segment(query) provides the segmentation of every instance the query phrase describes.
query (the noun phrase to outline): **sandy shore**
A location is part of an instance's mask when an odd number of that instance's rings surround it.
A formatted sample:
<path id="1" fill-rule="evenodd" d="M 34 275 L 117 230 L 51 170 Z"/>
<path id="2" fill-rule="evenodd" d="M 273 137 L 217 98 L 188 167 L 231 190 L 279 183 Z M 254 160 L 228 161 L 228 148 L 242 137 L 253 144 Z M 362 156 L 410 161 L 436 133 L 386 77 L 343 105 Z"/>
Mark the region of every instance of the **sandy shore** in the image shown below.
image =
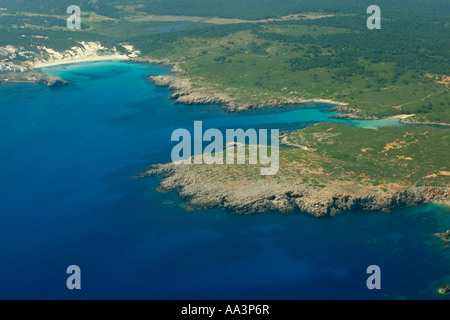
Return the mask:
<path id="1" fill-rule="evenodd" d="M 125 60 L 129 59 L 129 56 L 125 55 L 104 55 L 106 56 L 87 57 L 83 58 L 69 59 L 64 59 L 48 61 L 38 61 L 30 65 L 30 69 L 35 69 L 48 67 L 60 65 L 80 63 L 91 62 L 102 61 L 121 60 Z"/>
<path id="2" fill-rule="evenodd" d="M 404 114 L 402 115 L 398 115 L 392 117 L 394 118 L 400 119 L 402 120 L 415 116 L 415 114 Z"/>
<path id="3" fill-rule="evenodd" d="M 44 57 L 39 60 L 27 63 L 30 69 L 34 69 L 60 65 L 69 64 L 100 61 L 119 60 L 126 60 L 133 57 L 137 57 L 140 52 L 134 50 L 133 46 L 126 44 L 121 44 L 121 46 L 127 50 L 127 53 L 120 53 L 115 47 L 111 48 L 106 48 L 99 42 L 88 42 L 80 41 L 79 46 L 75 46 L 65 51 L 61 52 L 55 51 L 54 49 L 45 47 L 38 47 Z"/>

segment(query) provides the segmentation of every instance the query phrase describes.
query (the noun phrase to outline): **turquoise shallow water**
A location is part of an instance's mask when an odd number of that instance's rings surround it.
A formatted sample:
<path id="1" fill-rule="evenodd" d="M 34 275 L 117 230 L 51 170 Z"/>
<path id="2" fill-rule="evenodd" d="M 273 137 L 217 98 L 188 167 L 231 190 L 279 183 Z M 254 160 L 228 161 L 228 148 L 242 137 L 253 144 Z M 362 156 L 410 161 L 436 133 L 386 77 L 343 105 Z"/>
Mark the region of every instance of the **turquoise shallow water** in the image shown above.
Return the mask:
<path id="1" fill-rule="evenodd" d="M 438 286 L 450 282 L 450 253 L 433 234 L 450 229 L 450 211 L 447 207 L 429 206 L 395 211 L 391 214 L 358 212 L 345 214 L 335 218 L 318 219 L 303 214 L 285 215 L 274 212 L 249 216 L 229 215 L 220 210 L 186 211 L 180 206 L 184 203 L 174 193 L 164 194 L 157 193 L 158 178 L 137 180 L 130 177 L 143 171 L 150 164 L 170 161 L 172 131 L 177 128 L 192 129 L 194 120 L 203 120 L 204 128 L 278 128 L 282 130 L 294 130 L 322 121 L 334 121 L 367 127 L 378 125 L 401 125 L 397 121 L 367 122 L 331 119 L 335 114 L 321 112 L 320 105 L 253 112 L 245 114 L 229 114 L 213 106 L 195 106 L 175 105 L 168 99 L 169 92 L 163 88 L 156 88 L 146 80 L 145 75 L 167 73 L 165 68 L 113 62 L 102 62 L 47 68 L 45 72 L 61 76 L 72 82 L 67 88 L 51 89 L 36 85 L 15 84 L 0 87 L 0 218 L 0 298 L 51 298 L 74 299 L 84 298 L 229 299 L 279 299 L 338 298 L 365 299 L 442 298 L 435 293 Z M 67 291 L 65 269 L 72 264 L 80 265 L 82 272 L 82 291 Z M 372 264 L 380 265 L 382 273 L 382 291 L 369 291 L 366 287 L 366 268 Z"/>

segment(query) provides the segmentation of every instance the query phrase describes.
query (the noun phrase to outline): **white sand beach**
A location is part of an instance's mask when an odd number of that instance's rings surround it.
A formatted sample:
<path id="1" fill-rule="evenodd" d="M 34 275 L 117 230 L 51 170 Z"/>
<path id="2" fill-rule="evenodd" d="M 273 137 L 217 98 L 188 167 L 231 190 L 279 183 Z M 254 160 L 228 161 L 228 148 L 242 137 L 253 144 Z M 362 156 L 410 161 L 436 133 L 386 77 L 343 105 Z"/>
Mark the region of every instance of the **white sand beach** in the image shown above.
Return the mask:
<path id="1" fill-rule="evenodd" d="M 411 117 L 415 116 L 415 114 L 401 114 L 403 115 L 398 115 L 391 117 L 394 118 L 403 120 L 408 118 Z"/>
<path id="2" fill-rule="evenodd" d="M 81 63 L 88 62 L 103 61 L 122 60 L 126 60 L 130 58 L 129 56 L 125 55 L 106 55 L 104 56 L 99 56 L 82 58 L 66 59 L 55 60 L 47 61 L 40 61 L 33 63 L 30 65 L 30 69 L 35 69 L 48 67 L 67 64 Z"/>
<path id="3" fill-rule="evenodd" d="M 63 52 L 58 52 L 52 49 L 44 47 L 39 48 L 45 55 L 44 59 L 28 63 L 28 67 L 31 69 L 41 68 L 59 65 L 99 61 L 122 60 L 126 60 L 130 58 L 137 57 L 138 52 L 134 50 L 132 46 L 128 45 L 122 45 L 127 50 L 127 54 L 119 53 L 116 48 L 111 49 L 107 49 L 97 42 L 80 42 L 81 47 L 74 47 Z"/>

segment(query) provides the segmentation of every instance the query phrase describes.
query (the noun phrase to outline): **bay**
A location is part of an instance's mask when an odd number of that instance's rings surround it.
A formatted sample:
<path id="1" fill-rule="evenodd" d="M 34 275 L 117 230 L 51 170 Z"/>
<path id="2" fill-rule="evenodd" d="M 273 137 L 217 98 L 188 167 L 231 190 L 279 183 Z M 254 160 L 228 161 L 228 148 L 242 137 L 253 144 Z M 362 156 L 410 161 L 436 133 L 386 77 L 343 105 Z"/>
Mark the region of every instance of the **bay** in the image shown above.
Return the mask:
<path id="1" fill-rule="evenodd" d="M 294 130 L 322 121 L 333 121 L 365 127 L 401 125 L 398 121 L 370 122 L 332 119 L 337 114 L 322 112 L 326 105 L 311 104 L 306 106 L 255 111 L 244 114 L 227 113 L 215 106 L 174 105 L 168 98 L 170 91 L 152 86 L 146 75 L 168 74 L 168 70 L 162 67 L 110 61 L 52 67 L 43 70 L 49 74 L 58 75 L 71 82 L 67 88 L 51 89 L 39 85 L 15 84 L 0 87 L 0 298 L 5 299 L 295 299 L 441 299 L 436 291 L 439 286 L 450 283 L 450 254 L 433 234 L 450 229 L 450 209 L 436 205 L 396 210 L 392 214 L 359 212 L 346 213 L 337 217 L 320 219 L 301 214 L 286 215 L 275 212 L 246 216 L 227 214 L 221 210 L 187 211 L 182 207 L 183 201 L 174 193 L 162 194 L 156 191 L 160 178 L 131 179 L 150 165 L 169 161 L 172 147 L 171 134 L 177 128 L 193 129 L 194 120 L 202 120 L 205 128 L 258 128 Z M 74 264 L 80 266 L 82 273 L 82 291 L 69 291 L 66 287 L 66 267 Z M 382 291 L 371 291 L 366 288 L 367 266 L 380 265 L 382 273 Z"/>

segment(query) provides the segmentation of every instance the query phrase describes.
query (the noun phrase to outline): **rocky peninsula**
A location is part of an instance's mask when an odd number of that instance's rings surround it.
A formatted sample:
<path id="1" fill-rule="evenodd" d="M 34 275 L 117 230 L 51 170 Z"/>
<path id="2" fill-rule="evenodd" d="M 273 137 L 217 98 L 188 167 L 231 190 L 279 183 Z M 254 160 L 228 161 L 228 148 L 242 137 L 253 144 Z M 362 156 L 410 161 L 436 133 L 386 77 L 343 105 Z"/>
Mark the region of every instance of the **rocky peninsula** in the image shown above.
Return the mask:
<path id="1" fill-rule="evenodd" d="M 384 116 L 378 116 L 367 114 L 367 112 L 357 107 L 351 107 L 349 102 L 353 99 L 339 99 L 345 101 L 338 101 L 335 99 L 304 98 L 296 96 L 282 95 L 276 99 L 261 99 L 261 101 L 249 103 L 242 102 L 235 97 L 231 97 L 225 90 L 212 90 L 206 86 L 203 80 L 198 81 L 191 78 L 190 73 L 184 70 L 183 63 L 175 59 L 160 59 L 145 57 L 134 57 L 127 60 L 127 62 L 152 64 L 170 67 L 174 75 L 168 75 L 148 76 L 149 80 L 155 85 L 161 87 L 165 87 L 174 92 L 170 97 L 175 103 L 192 105 L 201 104 L 213 104 L 221 106 L 225 111 L 232 112 L 244 112 L 267 107 L 271 107 L 294 106 L 309 103 L 322 103 L 336 106 L 325 111 L 340 113 L 334 117 L 338 119 L 361 120 L 377 120 L 392 117 L 390 112 Z M 407 124 L 424 125 L 450 126 L 450 124 L 443 121 L 429 121 L 417 116 L 417 114 L 399 114 L 395 116 L 399 118 L 401 123 Z M 448 84 L 446 81 L 447 88 L 448 91 Z"/>
<path id="2" fill-rule="evenodd" d="M 153 165 L 138 177 L 160 176 L 164 177 L 158 189 L 163 192 L 177 191 L 181 197 L 188 200 L 186 206 L 195 209 L 220 207 L 230 212 L 245 214 L 268 211 L 295 212 L 303 212 L 316 216 L 332 216 L 345 211 L 357 211 L 361 210 L 389 212 L 393 209 L 435 203 L 450 205 L 449 172 L 444 154 L 447 136 L 445 130 L 425 127 L 409 128 L 406 132 L 401 128 L 382 128 L 362 131 L 355 127 L 334 123 L 322 123 L 291 133 L 285 133 L 280 136 L 281 143 L 288 146 L 279 148 L 280 159 L 278 175 L 263 177 L 259 174 L 260 165 L 204 165 L 170 163 Z M 358 134 L 360 139 L 354 139 Z"/>
<path id="3" fill-rule="evenodd" d="M 171 163 L 154 165 L 147 172 L 140 174 L 140 178 L 152 176 L 164 176 L 158 191 L 165 192 L 177 191 L 180 197 L 188 200 L 186 207 L 193 209 L 207 209 L 220 207 L 229 212 L 241 214 L 249 214 L 270 211 L 279 211 L 285 213 L 302 212 L 319 217 L 336 215 L 345 211 L 355 211 L 360 210 L 388 212 L 393 209 L 433 203 L 450 203 L 450 188 L 444 187 L 428 187 L 410 188 L 393 192 L 385 192 L 372 188 L 349 184 L 333 185 L 319 190 L 300 184 L 266 182 L 265 180 L 222 183 L 202 179 L 193 165 L 179 165 Z"/>
<path id="4" fill-rule="evenodd" d="M 11 83 L 32 83 L 45 85 L 49 87 L 60 87 L 68 85 L 68 81 L 64 80 L 60 77 L 47 75 L 42 73 L 33 72 L 29 72 L 17 73 L 4 73 L 0 74 L 0 84 Z"/>
<path id="5" fill-rule="evenodd" d="M 190 79 L 179 75 L 160 75 L 156 76 L 148 76 L 149 80 L 155 85 L 161 87 L 165 87 L 175 92 L 169 97 L 175 101 L 175 103 L 192 105 L 203 104 L 213 104 L 222 106 L 226 111 L 233 112 L 242 112 L 269 107 L 279 107 L 293 105 L 299 105 L 309 103 L 322 103 L 343 106 L 347 106 L 347 103 L 337 101 L 322 99 L 304 99 L 292 98 L 281 100 L 268 100 L 252 104 L 238 102 L 233 98 L 224 93 L 212 92 L 206 88 L 198 87 L 194 87 Z M 165 63 L 159 63 L 169 66 L 175 66 L 175 71 L 179 70 L 178 65 L 173 65 L 168 61 Z"/>

